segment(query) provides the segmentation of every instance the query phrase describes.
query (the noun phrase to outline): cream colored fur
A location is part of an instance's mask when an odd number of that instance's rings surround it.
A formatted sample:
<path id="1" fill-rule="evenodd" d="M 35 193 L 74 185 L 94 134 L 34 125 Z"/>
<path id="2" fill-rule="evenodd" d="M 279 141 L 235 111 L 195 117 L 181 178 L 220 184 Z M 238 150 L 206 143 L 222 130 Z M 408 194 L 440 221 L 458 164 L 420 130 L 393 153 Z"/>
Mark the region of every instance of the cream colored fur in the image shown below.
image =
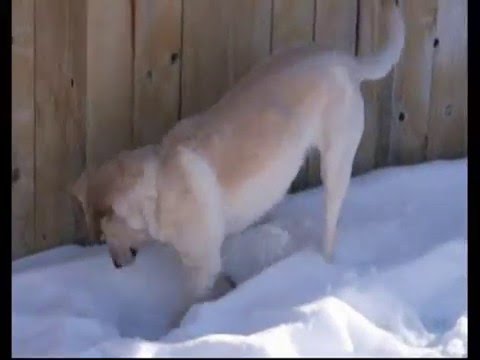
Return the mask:
<path id="1" fill-rule="evenodd" d="M 384 7 L 388 28 L 389 40 L 384 50 L 373 56 L 360 59 L 338 53 L 323 53 L 313 46 L 292 49 L 276 55 L 258 66 L 244 78 L 215 105 L 205 112 L 182 120 L 168 133 L 160 144 L 121 153 L 118 157 L 94 171 L 84 173 L 74 186 L 73 191 L 83 205 L 91 236 L 106 239 L 113 260 L 119 267 L 132 262 L 136 252 L 145 241 L 152 240 L 168 243 L 176 248 L 188 271 L 192 301 L 205 297 L 221 270 L 220 248 L 226 235 L 242 231 L 281 200 L 298 171 L 309 148 L 317 147 L 321 154 L 321 173 L 326 192 L 325 205 L 325 232 L 322 241 L 324 258 L 332 260 L 338 219 L 350 180 L 352 164 L 364 127 L 364 107 L 359 85 L 362 80 L 382 78 L 398 60 L 403 46 L 404 26 L 398 10 L 390 0 Z"/>

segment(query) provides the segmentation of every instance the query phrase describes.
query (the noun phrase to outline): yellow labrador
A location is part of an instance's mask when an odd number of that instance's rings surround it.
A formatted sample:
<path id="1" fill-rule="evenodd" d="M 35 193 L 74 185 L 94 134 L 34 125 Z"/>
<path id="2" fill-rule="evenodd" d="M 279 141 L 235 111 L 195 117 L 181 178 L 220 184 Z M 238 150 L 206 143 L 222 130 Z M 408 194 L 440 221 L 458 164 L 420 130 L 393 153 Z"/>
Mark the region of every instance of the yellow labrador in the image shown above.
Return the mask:
<path id="1" fill-rule="evenodd" d="M 361 81 L 379 79 L 387 74 L 400 57 L 404 40 L 404 24 L 398 7 L 390 0 L 382 5 L 387 22 L 388 41 L 382 51 L 369 57 L 355 58 L 349 55 L 331 52 L 323 53 L 313 46 L 291 49 L 275 55 L 255 68 L 217 103 L 205 112 L 183 119 L 165 137 L 160 144 L 123 152 L 117 157 L 94 171 L 84 172 L 73 188 L 73 192 L 82 204 L 91 237 L 106 240 L 114 264 L 118 267 L 131 263 L 142 243 L 151 239 L 174 245 L 188 272 L 192 302 L 207 295 L 221 270 L 220 249 L 225 236 L 242 231 L 281 200 L 298 171 L 309 148 L 317 147 L 321 154 L 321 173 L 326 192 L 325 205 L 325 228 L 322 253 L 327 260 L 332 260 L 338 218 L 350 180 L 352 164 L 364 127 L 364 105 L 359 86 Z"/>

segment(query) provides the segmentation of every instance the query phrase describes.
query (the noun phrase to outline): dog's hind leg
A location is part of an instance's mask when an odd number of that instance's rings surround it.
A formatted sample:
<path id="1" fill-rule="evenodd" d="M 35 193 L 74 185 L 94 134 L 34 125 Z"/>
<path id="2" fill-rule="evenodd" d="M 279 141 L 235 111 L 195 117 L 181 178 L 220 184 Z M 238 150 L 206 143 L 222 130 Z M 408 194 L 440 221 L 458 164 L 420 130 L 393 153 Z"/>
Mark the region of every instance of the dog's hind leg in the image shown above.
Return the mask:
<path id="1" fill-rule="evenodd" d="M 355 119 L 348 130 L 342 133 L 337 133 L 334 139 L 321 153 L 321 175 L 325 191 L 324 200 L 324 224 L 322 244 L 322 251 L 325 259 L 330 262 L 333 258 L 334 248 L 337 236 L 337 227 L 338 221 L 344 200 L 349 186 L 353 162 L 363 131 L 363 106 L 361 114 L 355 114 Z"/>

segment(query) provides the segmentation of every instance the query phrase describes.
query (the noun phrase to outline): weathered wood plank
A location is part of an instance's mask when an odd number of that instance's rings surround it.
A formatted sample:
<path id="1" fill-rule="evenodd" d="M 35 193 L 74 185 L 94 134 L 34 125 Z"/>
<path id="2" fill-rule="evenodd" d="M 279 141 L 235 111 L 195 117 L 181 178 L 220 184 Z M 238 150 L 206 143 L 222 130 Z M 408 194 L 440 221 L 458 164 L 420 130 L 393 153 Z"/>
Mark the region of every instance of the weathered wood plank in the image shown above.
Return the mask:
<path id="1" fill-rule="evenodd" d="M 434 53 L 430 115 L 428 131 L 427 159 L 454 158 L 466 156 L 467 130 L 467 6 L 467 0 L 439 0 L 438 4 L 437 29 L 437 41 Z"/>
<path id="2" fill-rule="evenodd" d="M 87 55 L 87 0 L 68 0 L 69 6 L 68 11 L 68 31 L 69 39 L 68 62 L 70 78 L 69 80 L 68 103 L 68 111 L 69 115 L 66 122 L 66 132 L 65 136 L 67 147 L 68 162 L 65 167 L 68 176 L 67 191 L 68 192 L 71 184 L 75 181 L 84 169 L 86 165 L 86 151 L 87 131 L 86 127 Z M 81 210 L 78 205 L 71 196 L 67 193 L 67 200 L 69 203 L 70 212 L 73 218 L 73 229 L 69 229 L 66 233 L 70 236 L 67 240 L 74 241 L 80 233 L 86 229 L 81 227 L 83 219 Z"/>
<path id="3" fill-rule="evenodd" d="M 186 0 L 184 4 L 183 31 L 183 47 L 181 105 L 181 115 L 184 117 L 206 109 L 217 101 L 243 75 L 254 65 L 269 54 L 270 40 L 271 0 L 204 0 L 200 1 Z"/>
<path id="4" fill-rule="evenodd" d="M 69 187 L 85 166 L 85 145 L 86 131 L 85 126 L 86 82 L 86 0 L 73 0 L 63 1 L 35 2 L 35 104 L 36 110 L 35 133 L 35 155 L 36 159 L 35 174 L 36 185 L 35 200 L 35 243 L 33 247 L 36 251 L 72 241 L 78 229 L 76 222 L 76 209 L 69 194 Z"/>
<path id="5" fill-rule="evenodd" d="M 387 163 L 390 132 L 390 125 L 393 117 L 392 102 L 393 80 L 393 70 L 386 77 L 380 80 L 365 82 L 361 87 L 365 102 L 365 122 L 364 133 L 357 152 L 354 163 L 353 170 L 354 175 L 362 173 Z M 357 47 L 359 56 L 365 55 L 377 52 L 386 41 L 385 20 L 382 9 L 382 1 L 370 0 L 359 0 L 359 17 Z"/>
<path id="6" fill-rule="evenodd" d="M 66 239 L 68 230 L 72 228 L 69 206 L 65 190 L 68 183 L 68 146 L 66 138 L 66 131 L 69 118 L 69 90 L 70 86 L 69 61 L 69 28 L 68 19 L 69 5 L 68 1 L 58 0 L 52 0 L 47 2 L 35 1 L 35 155 L 36 159 L 35 174 L 35 243 L 31 250 L 38 251 L 60 244 Z"/>
<path id="7" fill-rule="evenodd" d="M 182 2 L 177 0 L 137 0 L 135 4 L 135 50 L 135 75 L 134 128 L 134 141 L 136 145 L 143 145 L 151 143 L 159 143 L 162 137 L 175 123 L 179 117 L 181 29 Z"/>
<path id="8" fill-rule="evenodd" d="M 289 47 L 313 42 L 314 34 L 315 12 L 315 0 L 298 1 L 294 0 L 273 0 L 272 39 L 272 51 L 274 52 Z M 294 192 L 308 187 L 308 165 L 306 160 L 303 165 L 292 184 L 290 191 Z"/>
<path id="9" fill-rule="evenodd" d="M 323 50 L 335 50 L 342 51 L 353 54 L 355 53 L 357 17 L 357 7 L 358 5 L 356 0 L 316 0 L 315 40 L 315 41 Z"/>
<path id="10" fill-rule="evenodd" d="M 315 16 L 315 0 L 305 0 L 299 2 L 295 0 L 273 0 L 272 48 L 273 51 L 301 44 L 309 43 L 313 41 L 313 36 Z"/>
<path id="11" fill-rule="evenodd" d="M 14 259 L 30 253 L 34 240 L 34 125 L 34 0 L 19 0 L 12 2 L 12 219 L 12 258 Z"/>
<path id="12" fill-rule="evenodd" d="M 406 32 L 405 44 L 403 52 L 394 74 L 393 109 L 394 116 L 391 122 L 390 134 L 389 161 L 390 165 L 418 163 L 425 160 L 425 154 L 427 142 L 427 133 L 429 113 L 433 54 L 433 45 L 435 34 L 435 21 L 437 10 L 437 0 L 426 0 L 422 1 L 404 0 L 400 4 L 404 17 Z"/>
<path id="13" fill-rule="evenodd" d="M 87 15 L 87 166 L 96 166 L 111 158 L 121 150 L 128 148 L 132 145 L 133 85 L 133 65 L 132 2 L 128 0 L 88 0 Z"/>

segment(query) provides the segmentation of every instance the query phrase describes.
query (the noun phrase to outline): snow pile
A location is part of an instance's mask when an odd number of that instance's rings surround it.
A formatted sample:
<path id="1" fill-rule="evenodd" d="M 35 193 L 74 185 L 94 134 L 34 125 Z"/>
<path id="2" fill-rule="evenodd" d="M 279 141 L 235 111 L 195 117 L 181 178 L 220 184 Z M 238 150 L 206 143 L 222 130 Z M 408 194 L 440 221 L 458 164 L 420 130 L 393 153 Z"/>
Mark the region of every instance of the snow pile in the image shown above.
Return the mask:
<path id="1" fill-rule="evenodd" d="M 170 331 L 170 325 L 181 307 L 184 289 L 184 277 L 179 260 L 172 249 L 156 244 L 140 252 L 134 265 L 120 270 L 114 269 L 105 246 L 89 248 L 66 246 L 13 262 L 13 355 L 110 357 L 191 356 L 209 357 L 318 356 L 466 356 L 468 327 L 466 262 L 467 258 L 467 160 L 441 161 L 416 166 L 389 168 L 353 179 L 340 221 L 339 238 L 335 262 L 329 266 L 310 247 L 321 240 L 323 188 L 289 196 L 257 225 L 226 241 L 223 251 L 225 271 L 240 285 L 219 300 L 193 306 L 184 318 L 179 328 Z"/>

